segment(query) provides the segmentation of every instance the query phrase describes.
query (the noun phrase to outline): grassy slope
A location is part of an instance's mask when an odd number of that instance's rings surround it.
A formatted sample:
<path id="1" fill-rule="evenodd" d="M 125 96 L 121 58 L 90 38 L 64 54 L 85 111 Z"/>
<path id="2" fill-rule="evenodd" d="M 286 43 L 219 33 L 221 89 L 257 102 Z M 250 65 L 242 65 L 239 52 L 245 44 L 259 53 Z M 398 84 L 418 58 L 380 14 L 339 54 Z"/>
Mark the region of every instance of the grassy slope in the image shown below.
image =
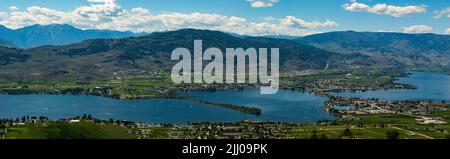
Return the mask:
<path id="1" fill-rule="evenodd" d="M 126 132 L 128 131 L 120 126 L 114 125 L 100 125 L 84 121 L 80 123 L 70 123 L 55 121 L 52 121 L 39 124 L 28 124 L 26 125 L 13 127 L 8 129 L 8 134 L 5 138 L 14 139 L 131 139 L 136 137 Z"/>

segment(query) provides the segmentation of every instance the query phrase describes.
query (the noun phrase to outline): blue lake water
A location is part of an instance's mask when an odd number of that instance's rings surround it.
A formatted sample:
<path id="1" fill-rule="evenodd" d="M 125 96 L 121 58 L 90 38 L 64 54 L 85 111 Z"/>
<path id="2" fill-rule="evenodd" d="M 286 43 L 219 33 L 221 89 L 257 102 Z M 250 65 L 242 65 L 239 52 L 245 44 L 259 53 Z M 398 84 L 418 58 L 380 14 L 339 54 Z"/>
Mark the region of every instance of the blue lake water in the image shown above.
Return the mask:
<path id="1" fill-rule="evenodd" d="M 262 109 L 262 114 L 259 116 L 249 114 L 245 114 L 223 108 L 186 101 L 163 99 L 141 100 L 118 100 L 104 97 L 92 96 L 60 95 L 39 95 L 35 94 L 27 95 L 0 95 L 0 118 L 14 118 L 21 117 L 25 115 L 36 116 L 46 116 L 52 119 L 66 118 L 86 114 L 90 114 L 97 118 L 104 119 L 110 118 L 151 123 L 170 123 L 185 124 L 189 122 L 203 122 L 207 121 L 216 122 L 233 122 L 247 119 L 263 121 L 302 122 L 313 122 L 323 119 L 335 119 L 332 115 L 328 114 L 324 109 L 323 104 L 327 98 L 311 95 L 306 93 L 281 90 L 276 95 L 261 95 L 258 88 L 241 91 L 201 92 L 180 93 L 183 95 L 215 102 L 228 103 L 252 107 L 258 107 Z M 445 74 L 424 72 L 413 72 L 412 76 L 399 78 L 398 82 L 407 83 L 418 86 L 418 90 L 389 90 L 375 91 L 360 93 L 335 93 L 336 95 L 369 98 L 373 97 L 385 100 L 399 100 L 412 99 L 419 100 L 450 101 L 450 76 Z"/>
<path id="2" fill-rule="evenodd" d="M 270 121 L 299 122 L 314 122 L 321 119 L 333 119 L 333 117 L 324 111 L 323 104 L 325 98 L 299 92 L 281 91 L 277 94 L 272 96 L 264 96 L 259 94 L 259 89 L 249 89 L 242 91 L 234 91 L 209 93 L 203 92 L 184 94 L 182 95 L 194 96 L 217 102 L 223 102 L 237 104 L 245 106 L 254 106 L 262 108 L 262 115 L 258 116 L 242 113 L 218 107 L 200 104 L 187 101 L 163 99 L 141 100 L 127 101 L 95 96 L 57 95 L 0 95 L 0 118 L 17 118 L 25 115 L 36 116 L 46 116 L 52 119 L 66 118 L 86 114 L 90 114 L 97 118 L 104 119 L 110 118 L 151 123 L 172 123 L 185 124 L 189 122 L 217 121 L 224 122 L 230 122 L 241 121 L 246 119 Z"/>
<path id="3" fill-rule="evenodd" d="M 441 73 L 429 72 L 412 72 L 410 76 L 404 77 L 399 78 L 396 82 L 410 84 L 415 85 L 418 89 L 408 90 L 382 90 L 363 92 L 362 93 L 348 92 L 333 93 L 334 95 L 351 97 L 366 98 L 377 98 L 381 100 L 430 100 L 438 102 L 443 101 L 450 102 L 450 76 L 446 74 Z"/>
<path id="4" fill-rule="evenodd" d="M 338 110 L 348 110 L 355 109 L 355 106 L 335 106 L 334 108 Z"/>

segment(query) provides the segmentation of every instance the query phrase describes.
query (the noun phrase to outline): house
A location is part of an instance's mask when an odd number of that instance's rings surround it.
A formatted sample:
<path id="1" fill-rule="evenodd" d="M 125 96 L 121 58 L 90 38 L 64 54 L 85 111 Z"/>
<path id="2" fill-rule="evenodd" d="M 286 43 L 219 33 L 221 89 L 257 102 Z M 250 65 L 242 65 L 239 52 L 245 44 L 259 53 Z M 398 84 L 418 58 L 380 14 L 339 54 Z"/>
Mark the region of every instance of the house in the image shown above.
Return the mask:
<path id="1" fill-rule="evenodd" d="M 80 123 L 80 120 L 77 120 L 73 119 L 68 122 L 70 123 Z"/>

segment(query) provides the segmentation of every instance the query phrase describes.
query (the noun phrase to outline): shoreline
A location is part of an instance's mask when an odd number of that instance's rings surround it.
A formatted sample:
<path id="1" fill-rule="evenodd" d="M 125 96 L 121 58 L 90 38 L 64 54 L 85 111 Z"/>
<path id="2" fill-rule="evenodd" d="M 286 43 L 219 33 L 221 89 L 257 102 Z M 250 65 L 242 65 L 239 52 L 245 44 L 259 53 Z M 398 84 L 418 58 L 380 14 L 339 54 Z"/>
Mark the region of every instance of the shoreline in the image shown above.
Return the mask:
<path id="1" fill-rule="evenodd" d="M 257 107 L 250 107 L 226 103 L 212 102 L 207 100 L 191 98 L 192 97 L 178 95 L 178 93 L 183 92 L 197 92 L 199 91 L 204 92 L 237 91 L 241 91 L 245 89 L 258 87 L 254 85 L 232 85 L 225 87 L 228 89 L 215 89 L 207 87 L 190 87 L 191 89 L 178 89 L 177 93 L 167 93 L 158 95 L 150 96 L 134 95 L 133 98 L 116 94 L 107 93 L 110 88 L 80 88 L 60 90 L 46 91 L 32 91 L 21 88 L 16 90 L 0 90 L 0 95 L 23 95 L 32 94 L 55 95 L 89 95 L 101 97 L 110 98 L 118 100 L 140 100 L 163 99 L 170 99 L 177 100 L 188 101 L 200 104 L 204 104 L 210 106 L 219 107 L 234 111 L 240 112 L 245 114 L 249 114 L 258 116 L 263 113 L 262 109 Z M 289 89 L 286 87 L 281 87 L 280 89 L 299 92 L 306 93 L 313 95 L 327 98 L 327 102 L 335 95 L 330 94 L 330 91 L 324 93 L 317 93 L 313 91 L 308 91 L 303 89 L 293 88 Z M 392 78 L 389 82 L 394 84 L 409 85 L 409 84 L 396 83 L 397 79 L 401 77 L 406 77 L 411 75 L 411 72 L 404 72 L 399 75 Z M 323 105 L 323 109 L 327 111 L 331 115 L 337 118 L 340 116 L 330 112 L 328 108 L 327 110 L 326 101 Z M 369 89 L 361 92 L 369 91 L 382 90 L 396 90 L 391 88 L 382 88 L 380 89 Z M 417 89 L 414 85 L 414 88 L 410 87 L 405 89 Z M 358 92 L 358 90 L 351 90 L 351 92 Z M 332 92 L 339 92 L 337 91 L 331 91 Z"/>

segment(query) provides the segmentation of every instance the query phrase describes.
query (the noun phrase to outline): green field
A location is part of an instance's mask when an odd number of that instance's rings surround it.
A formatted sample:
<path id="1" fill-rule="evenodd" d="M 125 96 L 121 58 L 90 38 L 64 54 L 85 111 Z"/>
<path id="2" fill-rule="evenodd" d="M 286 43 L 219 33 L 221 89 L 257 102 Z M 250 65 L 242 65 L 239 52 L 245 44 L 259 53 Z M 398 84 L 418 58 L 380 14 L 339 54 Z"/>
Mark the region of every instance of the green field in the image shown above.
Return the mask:
<path id="1" fill-rule="evenodd" d="M 36 124 L 29 124 L 8 128 L 8 132 L 6 136 L 7 139 L 132 139 L 136 137 L 128 133 L 126 129 L 120 126 L 111 124 L 105 125 L 90 123 L 92 122 L 83 121 L 79 123 L 71 123 L 59 121 L 47 121 L 47 122 Z"/>
<path id="2" fill-rule="evenodd" d="M 417 124 L 413 117 L 399 115 L 385 114 L 383 115 L 358 115 L 356 121 L 340 121 L 336 123 L 327 125 L 307 124 L 260 123 L 217 123 L 186 125 L 166 125 L 143 127 L 127 127 L 120 126 L 114 123 L 94 123 L 91 121 L 82 121 L 79 123 L 70 123 L 66 121 L 46 121 L 42 123 L 11 126 L 7 127 L 6 139 L 201 139 L 211 139 L 224 137 L 221 128 L 232 128 L 241 127 L 236 133 L 240 133 L 242 138 L 255 139 L 261 134 L 260 128 L 264 128 L 267 133 L 269 138 L 282 139 L 389 139 L 388 134 L 396 133 L 395 138 L 400 139 L 449 139 L 450 124 L 432 125 L 434 124 L 427 125 Z"/>
<path id="3" fill-rule="evenodd" d="M 389 131 L 398 131 L 400 134 L 398 139 L 425 139 L 424 137 L 417 135 L 411 135 L 407 133 L 391 127 L 381 128 L 370 127 L 362 128 L 343 126 L 312 126 L 310 127 L 299 127 L 290 132 L 286 133 L 286 135 L 282 138 L 305 139 L 311 139 L 313 135 L 313 131 L 316 131 L 316 135 L 320 138 L 319 139 L 325 135 L 327 139 L 351 139 L 349 138 L 356 139 L 387 139 L 386 133 Z M 348 128 L 353 136 L 343 136 L 344 132 Z"/>
<path id="4" fill-rule="evenodd" d="M 388 133 L 394 132 L 398 133 L 398 138 L 405 139 L 414 139 L 449 138 L 450 124 L 450 111 L 429 111 L 426 115 L 436 117 L 441 117 L 448 123 L 440 125 L 422 125 L 417 123 L 414 117 L 390 114 L 376 115 L 355 115 L 356 119 L 348 120 L 340 120 L 336 123 L 323 126 L 308 124 L 295 126 L 279 124 L 280 132 L 276 133 L 272 138 L 303 139 L 317 138 L 338 139 L 352 138 L 361 139 L 386 139 Z M 162 73 L 157 77 L 139 76 L 120 79 L 108 80 L 76 81 L 0 81 L 0 92 L 9 94 L 20 93 L 60 93 L 89 94 L 124 99 L 151 98 L 175 98 L 175 91 L 188 85 L 175 85 L 169 80 L 168 73 Z M 214 133 L 220 134 L 220 132 L 212 132 L 206 136 L 205 132 L 193 127 L 185 126 L 153 127 L 136 129 L 126 128 L 113 124 L 100 124 L 84 121 L 80 123 L 70 123 L 59 121 L 47 121 L 42 123 L 8 127 L 8 132 L 5 137 L 9 139 L 75 139 L 79 138 L 86 139 L 105 139 L 109 138 L 126 139 L 133 138 L 156 139 L 183 138 L 196 138 L 203 136 L 214 137 Z M 341 79 L 352 84 L 375 85 L 388 84 L 403 73 L 398 71 L 373 70 L 369 72 L 353 70 L 352 75 L 348 77 L 346 71 L 331 70 L 323 71 L 317 74 L 309 75 L 299 78 L 281 78 L 294 86 L 303 83 L 310 83 L 318 79 Z M 262 111 L 252 108 L 243 109 L 239 106 L 222 103 L 213 103 L 206 101 L 198 101 L 190 99 L 191 101 L 214 106 L 219 106 L 238 111 L 257 114 Z M 255 135 L 250 132 L 243 132 L 244 136 L 251 137 Z M 134 132 L 140 132 L 140 136 L 127 132 L 132 130 Z"/>
<path id="5" fill-rule="evenodd" d="M 170 90 L 174 89 L 175 85 L 168 79 L 168 74 L 164 73 L 160 73 L 162 74 L 156 77 L 150 76 L 135 76 L 122 79 L 102 80 L 78 81 L 50 81 L 52 80 L 44 81 L 4 81 L 0 80 L 0 92 L 11 94 L 45 93 L 54 94 L 88 94 L 102 96 L 125 99 L 149 98 L 156 97 L 164 97 L 172 95 Z"/>

